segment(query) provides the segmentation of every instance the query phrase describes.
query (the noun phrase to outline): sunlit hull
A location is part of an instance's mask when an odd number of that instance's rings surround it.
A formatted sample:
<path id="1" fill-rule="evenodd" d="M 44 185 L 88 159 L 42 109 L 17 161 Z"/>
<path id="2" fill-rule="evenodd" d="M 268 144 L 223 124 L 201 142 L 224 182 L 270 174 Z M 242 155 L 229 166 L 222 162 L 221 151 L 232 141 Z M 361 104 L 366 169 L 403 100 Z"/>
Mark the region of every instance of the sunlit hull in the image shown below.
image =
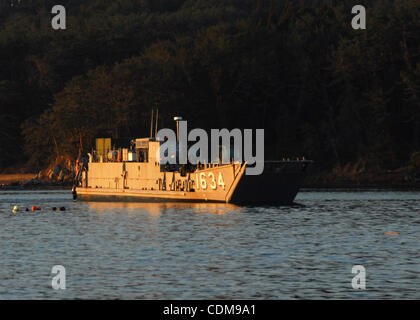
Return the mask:
<path id="1" fill-rule="evenodd" d="M 143 176 L 135 173 L 142 171 L 137 164 L 121 165 L 122 174 L 118 174 L 121 169 L 113 163 L 112 168 L 106 163 L 95 164 L 91 167 L 84 187 L 78 187 L 76 191 L 78 200 L 87 201 L 124 201 L 147 202 L 218 202 L 240 204 L 291 204 L 295 198 L 303 181 L 304 173 L 309 161 L 291 161 L 286 162 L 266 162 L 264 174 L 253 176 L 245 174 L 246 164 L 233 164 L 206 167 L 183 176 L 178 172 L 161 172 L 157 170 L 151 177 Z"/>

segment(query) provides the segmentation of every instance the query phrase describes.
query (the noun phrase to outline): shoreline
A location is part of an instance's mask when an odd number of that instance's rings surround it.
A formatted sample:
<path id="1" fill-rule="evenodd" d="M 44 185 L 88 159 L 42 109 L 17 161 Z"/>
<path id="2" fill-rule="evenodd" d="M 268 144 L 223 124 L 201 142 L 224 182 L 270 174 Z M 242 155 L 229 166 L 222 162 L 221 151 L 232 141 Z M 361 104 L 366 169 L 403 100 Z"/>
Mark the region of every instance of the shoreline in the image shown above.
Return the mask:
<path id="1" fill-rule="evenodd" d="M 311 186 L 305 185 L 300 188 L 299 192 L 312 191 L 342 191 L 347 190 L 372 191 L 376 190 L 381 191 L 420 191 L 420 186 L 387 186 L 367 185 L 359 186 L 351 185 L 353 186 L 344 185 L 322 186 Z"/>
<path id="2" fill-rule="evenodd" d="M 73 185 L 72 180 L 62 181 L 64 180 L 58 181 L 56 179 L 40 178 L 40 174 L 29 173 L 25 174 L 0 174 L 0 190 L 38 190 L 71 189 L 72 185 Z"/>
<path id="3" fill-rule="evenodd" d="M 36 178 L 37 174 L 33 173 L 28 173 L 24 174 L 0 174 L 0 185 L 3 185 L 21 183 Z"/>
<path id="4" fill-rule="evenodd" d="M 311 181 L 308 179 L 310 181 L 304 181 L 300 189 L 369 189 L 392 190 L 420 190 L 420 181 L 409 181 L 405 182 L 399 181 L 367 181 L 362 182 L 358 181 L 344 181 L 340 179 L 339 181 Z"/>

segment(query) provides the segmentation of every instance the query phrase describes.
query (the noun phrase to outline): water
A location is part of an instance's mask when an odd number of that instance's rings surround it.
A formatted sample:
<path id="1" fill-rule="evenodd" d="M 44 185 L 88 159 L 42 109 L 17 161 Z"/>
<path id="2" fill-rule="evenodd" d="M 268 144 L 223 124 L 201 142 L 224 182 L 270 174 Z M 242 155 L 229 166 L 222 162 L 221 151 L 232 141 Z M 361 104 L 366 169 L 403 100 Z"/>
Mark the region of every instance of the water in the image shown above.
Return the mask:
<path id="1" fill-rule="evenodd" d="M 0 193 L 0 299 L 278 299 L 420 299 L 420 192 L 376 191 L 319 191 L 303 190 L 296 199 L 297 205 L 285 207 L 240 207 L 224 204 L 177 204 L 91 203 L 73 202 L 69 191 L 4 191 Z M 51 287 L 53 265 L 63 265 L 66 269 L 66 289 L 57 291 Z M 363 265 L 366 270 L 366 290 L 353 290 L 351 283 L 354 276 L 351 271 L 354 265 Z M 22 208 L 39 205 L 42 211 L 24 212 Z M 66 206 L 66 212 L 51 211 L 52 206 Z M 11 209 L 17 203 L 22 210 L 11 216 Z M 384 233 L 400 233 L 391 236 Z"/>

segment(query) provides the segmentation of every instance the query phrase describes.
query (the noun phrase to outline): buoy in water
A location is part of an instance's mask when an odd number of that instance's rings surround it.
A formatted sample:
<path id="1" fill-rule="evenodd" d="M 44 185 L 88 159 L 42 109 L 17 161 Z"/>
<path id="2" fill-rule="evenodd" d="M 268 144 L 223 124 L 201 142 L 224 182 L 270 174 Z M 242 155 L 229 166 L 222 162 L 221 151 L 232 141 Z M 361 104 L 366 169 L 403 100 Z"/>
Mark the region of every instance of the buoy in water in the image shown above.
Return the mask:
<path id="1" fill-rule="evenodd" d="M 19 211 L 19 207 L 16 205 L 15 205 L 12 210 L 13 213 L 17 213 L 15 212 Z"/>

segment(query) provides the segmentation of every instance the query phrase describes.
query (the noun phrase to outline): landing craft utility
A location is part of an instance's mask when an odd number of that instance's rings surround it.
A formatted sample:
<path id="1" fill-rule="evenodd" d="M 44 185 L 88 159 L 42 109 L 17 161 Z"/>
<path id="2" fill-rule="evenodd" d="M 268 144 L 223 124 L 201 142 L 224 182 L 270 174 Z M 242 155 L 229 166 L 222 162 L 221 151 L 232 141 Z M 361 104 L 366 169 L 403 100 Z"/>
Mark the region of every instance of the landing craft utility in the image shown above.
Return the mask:
<path id="1" fill-rule="evenodd" d="M 157 138 L 157 128 L 154 136 L 151 128 L 151 137 L 131 140 L 125 146 L 117 147 L 118 141 L 114 141 L 110 138 L 96 139 L 96 150 L 89 157 L 89 161 L 78 161 L 76 178 L 73 193 L 74 198 L 79 200 L 120 201 L 174 201 L 197 202 L 220 202 L 241 204 L 266 203 L 288 204 L 292 203 L 302 183 L 306 168 L 312 161 L 302 159 L 278 161 L 264 161 L 263 165 L 264 169 L 260 175 L 246 175 L 247 162 L 236 161 L 235 152 L 230 146 L 220 146 L 219 162 L 211 161 L 200 161 L 194 164 L 190 162 L 182 164 L 178 163 L 168 163 L 167 159 L 180 159 L 179 127 L 174 148 L 167 148 L 162 155 L 161 145 L 167 144 L 167 140 Z M 182 118 L 176 117 L 177 125 Z M 228 162 L 222 160 L 227 158 L 232 160 Z"/>

